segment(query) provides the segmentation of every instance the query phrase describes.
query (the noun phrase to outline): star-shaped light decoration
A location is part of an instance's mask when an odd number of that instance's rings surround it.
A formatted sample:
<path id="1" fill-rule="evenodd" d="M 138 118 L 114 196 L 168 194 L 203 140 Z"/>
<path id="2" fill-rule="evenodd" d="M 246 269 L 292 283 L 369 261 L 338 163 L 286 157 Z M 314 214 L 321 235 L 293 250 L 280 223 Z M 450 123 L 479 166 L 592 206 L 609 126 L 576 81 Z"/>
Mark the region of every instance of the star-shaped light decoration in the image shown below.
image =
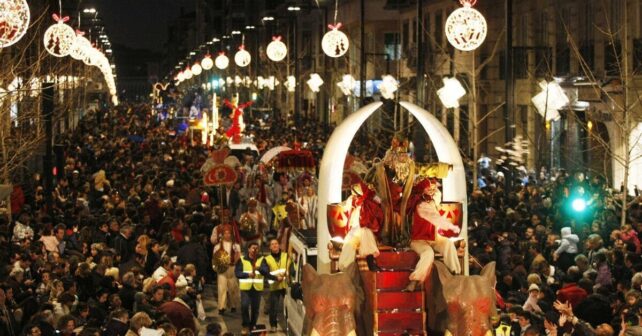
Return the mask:
<path id="1" fill-rule="evenodd" d="M 538 84 L 543 91 L 532 98 L 532 102 L 540 114 L 548 121 L 555 121 L 561 118 L 559 110 L 569 104 L 570 100 L 558 83 L 554 81 L 548 82 L 542 80 Z"/>
<path id="2" fill-rule="evenodd" d="M 445 108 L 455 108 L 459 107 L 459 101 L 466 93 L 465 89 L 459 81 L 454 77 L 451 78 L 447 77 L 443 77 L 444 86 L 436 92 Z"/>
<path id="3" fill-rule="evenodd" d="M 310 79 L 306 82 L 311 90 L 316 93 L 320 91 L 320 86 L 323 85 L 324 81 L 323 80 L 317 73 L 314 73 L 310 75 Z"/>
<path id="4" fill-rule="evenodd" d="M 288 92 L 295 92 L 296 84 L 296 80 L 294 76 L 288 76 L 286 81 L 285 84 L 284 84 L 287 89 Z"/>
<path id="5" fill-rule="evenodd" d="M 353 76 L 349 74 L 343 76 L 342 81 L 337 84 L 337 85 L 345 96 L 351 96 L 353 93 L 356 82 Z"/>
<path id="6" fill-rule="evenodd" d="M 382 82 L 380 85 L 380 91 L 382 95 L 383 98 L 388 99 L 394 99 L 395 95 L 395 93 L 398 89 L 399 85 L 397 81 L 393 76 L 389 75 L 384 75 L 382 78 Z"/>

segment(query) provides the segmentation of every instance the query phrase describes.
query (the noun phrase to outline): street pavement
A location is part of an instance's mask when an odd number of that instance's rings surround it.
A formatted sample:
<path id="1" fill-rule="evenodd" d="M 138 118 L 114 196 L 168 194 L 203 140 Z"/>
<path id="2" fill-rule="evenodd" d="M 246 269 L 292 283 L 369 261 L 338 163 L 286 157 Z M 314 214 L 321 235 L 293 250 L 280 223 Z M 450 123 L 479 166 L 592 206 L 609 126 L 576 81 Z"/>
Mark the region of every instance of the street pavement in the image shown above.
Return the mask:
<path id="1" fill-rule="evenodd" d="M 223 316 L 218 315 L 218 310 L 216 290 L 216 285 L 210 285 L 205 286 L 203 293 L 203 305 L 207 316 L 205 321 L 201 321 L 201 335 L 205 335 L 205 329 L 208 324 L 216 322 L 220 324 L 224 332 L 229 331 L 237 335 L 241 335 L 242 323 L 240 308 L 234 313 L 231 313 L 228 309 Z M 261 302 L 261 313 L 258 322 L 259 326 L 261 323 L 269 328 L 269 322 L 268 315 L 264 314 L 264 310 L 267 299 L 267 295 Z M 284 323 L 283 316 L 282 312 L 280 318 L 278 332 L 268 334 L 277 336 L 286 335 L 284 332 Z M 284 310 L 280 309 L 281 312 Z"/>

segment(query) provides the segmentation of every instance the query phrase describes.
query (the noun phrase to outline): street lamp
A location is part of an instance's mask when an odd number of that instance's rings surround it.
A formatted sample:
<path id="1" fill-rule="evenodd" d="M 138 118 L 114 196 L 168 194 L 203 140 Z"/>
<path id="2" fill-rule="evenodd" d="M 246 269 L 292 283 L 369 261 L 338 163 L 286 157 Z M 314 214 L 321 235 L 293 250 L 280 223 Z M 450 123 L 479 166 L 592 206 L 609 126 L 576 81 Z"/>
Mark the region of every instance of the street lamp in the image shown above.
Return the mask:
<path id="1" fill-rule="evenodd" d="M 274 17 L 270 16 L 266 16 L 262 18 L 262 21 L 274 21 L 275 19 Z"/>
<path id="2" fill-rule="evenodd" d="M 83 8 L 83 13 L 88 14 L 96 14 L 97 10 L 94 8 L 85 8 L 84 10 Z"/>
<path id="3" fill-rule="evenodd" d="M 297 6 L 290 6 L 286 9 L 289 11 L 291 11 L 296 12 L 301 10 L 301 7 Z"/>

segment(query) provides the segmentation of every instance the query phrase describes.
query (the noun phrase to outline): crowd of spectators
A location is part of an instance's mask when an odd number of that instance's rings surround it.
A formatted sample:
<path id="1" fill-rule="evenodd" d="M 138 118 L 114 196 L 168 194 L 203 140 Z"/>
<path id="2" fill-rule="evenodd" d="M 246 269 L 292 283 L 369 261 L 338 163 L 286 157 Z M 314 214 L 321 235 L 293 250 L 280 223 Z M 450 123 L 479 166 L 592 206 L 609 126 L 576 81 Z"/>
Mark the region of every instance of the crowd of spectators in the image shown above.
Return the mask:
<path id="1" fill-rule="evenodd" d="M 209 154 L 207 149 L 193 142 L 189 133 L 176 133 L 171 120 L 160 121 L 143 105 L 112 110 L 108 116 L 88 115 L 76 130 L 57 140 L 64 144 L 65 166 L 58 174 L 50 203 L 44 192 L 42 179 L 38 174 L 23 186 L 25 198 L 13 205 L 13 220 L 0 219 L 0 329 L 0 335 L 71 335 L 144 336 L 163 330 L 166 335 L 190 336 L 204 330 L 197 325 L 205 318 L 201 295 L 205 285 L 215 280 L 211 265 L 212 244 L 209 237 L 220 220 L 220 206 L 229 208 L 236 219 L 246 211 L 249 198 L 256 198 L 268 223 L 272 223 L 272 207 L 279 202 L 302 202 L 303 195 L 316 194 L 313 183 L 304 184 L 307 189 L 297 190 L 298 184 L 259 166 L 256 157 L 244 155 L 236 168 L 240 178 L 234 187 L 219 191 L 203 187 L 200 169 Z M 471 189 L 469 205 L 469 246 L 472 274 L 489 262 L 497 261 L 498 316 L 496 334 L 508 329 L 512 335 L 572 334 L 609 336 L 621 332 L 626 335 L 642 335 L 639 318 L 642 311 L 642 263 L 638 235 L 642 228 L 642 207 L 639 198 L 624 198 L 628 216 L 622 226 L 619 218 L 622 194 L 608 189 L 602 180 L 562 171 L 534 173 L 512 181 L 508 189 L 502 174 L 490 169 L 481 170 L 480 188 Z M 247 130 L 261 151 L 298 141 L 314 152 L 319 160 L 331 129 L 303 120 L 250 122 Z M 568 206 L 576 196 L 585 199 L 587 208 L 577 212 Z M 210 324 L 205 332 L 209 335 L 221 335 L 220 325 Z M 368 146 L 357 146 L 356 152 L 367 159 Z M 315 227 L 312 218 L 306 226 Z"/>

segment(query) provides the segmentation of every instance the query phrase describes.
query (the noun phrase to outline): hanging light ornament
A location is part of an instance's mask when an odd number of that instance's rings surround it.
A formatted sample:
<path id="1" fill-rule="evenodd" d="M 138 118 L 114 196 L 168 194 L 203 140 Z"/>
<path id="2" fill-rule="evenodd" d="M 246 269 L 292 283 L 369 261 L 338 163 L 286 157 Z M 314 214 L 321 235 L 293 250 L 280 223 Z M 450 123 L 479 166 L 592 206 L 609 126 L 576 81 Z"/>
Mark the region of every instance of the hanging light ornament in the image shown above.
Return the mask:
<path id="1" fill-rule="evenodd" d="M 330 31 L 326 33 L 323 37 L 322 42 L 322 48 L 325 54 L 331 57 L 335 58 L 343 56 L 347 51 L 349 47 L 349 40 L 346 34 L 339 30 L 342 26 L 342 23 L 337 23 L 338 9 L 338 0 L 335 0 L 334 21 L 334 25 L 328 25 Z"/>
<path id="2" fill-rule="evenodd" d="M 88 66 L 94 66 L 98 64 L 98 58 L 97 53 L 101 53 L 97 49 L 92 46 L 88 47 L 90 48 L 85 49 L 85 52 L 83 62 Z"/>
<path id="3" fill-rule="evenodd" d="M 57 14 L 53 14 L 53 17 L 56 22 L 47 29 L 44 34 L 43 41 L 45 48 L 50 54 L 56 57 L 63 57 L 69 55 L 73 44 L 76 38 L 76 34 L 73 28 L 66 24 L 65 22 L 69 21 L 69 17 L 61 17 Z"/>
<path id="4" fill-rule="evenodd" d="M 314 73 L 310 75 L 310 79 L 306 82 L 311 90 L 312 91 L 316 93 L 320 91 L 320 87 L 324 82 L 322 78 L 316 73 Z"/>
<path id="5" fill-rule="evenodd" d="M 342 77 L 342 81 L 337 84 L 337 85 L 345 96 L 349 96 L 353 94 L 354 89 L 356 82 L 356 81 L 352 75 L 349 74 Z"/>
<path id="6" fill-rule="evenodd" d="M 245 67 L 249 65 L 251 61 L 251 56 L 249 52 L 245 50 L 245 46 L 242 44 L 239 48 L 239 50 L 235 55 L 234 59 L 237 66 L 241 67 Z"/>
<path id="7" fill-rule="evenodd" d="M 222 70 L 226 69 L 229 65 L 229 58 L 223 53 L 225 52 L 221 52 L 216 58 L 215 60 L 215 64 L 218 69 Z"/>
<path id="8" fill-rule="evenodd" d="M 284 85 L 286 88 L 288 92 L 295 92 L 296 86 L 296 79 L 295 77 L 290 75 L 289 77 L 288 75 Z"/>
<path id="9" fill-rule="evenodd" d="M 86 51 L 91 48 L 91 44 L 88 39 L 84 37 L 84 33 L 80 31 L 76 31 L 76 36 L 72 44 L 69 55 L 73 58 L 77 60 L 84 60 Z"/>
<path id="10" fill-rule="evenodd" d="M 331 57 L 335 58 L 343 56 L 347 51 L 349 47 L 349 40 L 346 34 L 339 30 L 342 25 L 340 22 L 335 25 L 327 25 L 331 30 L 325 34 L 322 40 L 322 48 L 325 54 Z"/>
<path id="11" fill-rule="evenodd" d="M 381 93 L 383 98 L 388 99 L 394 99 L 395 95 L 395 93 L 398 89 L 399 82 L 392 76 L 390 75 L 384 75 L 382 78 L 382 82 L 380 86 L 380 91 Z"/>
<path id="12" fill-rule="evenodd" d="M 437 91 L 437 94 L 445 108 L 456 108 L 460 106 L 459 101 L 466 93 L 466 92 L 460 81 L 455 78 L 444 77 L 443 80 L 444 86 Z"/>
<path id="13" fill-rule="evenodd" d="M 176 77 L 179 82 L 181 82 L 185 80 L 184 74 L 183 71 L 180 71 L 177 75 Z"/>
<path id="14" fill-rule="evenodd" d="M 478 11 L 472 7 L 476 4 L 477 0 L 459 0 L 463 7 L 457 9 L 451 13 L 446 22 L 445 31 L 448 40 L 452 46 L 461 51 L 471 51 L 477 49 L 485 40 L 487 33 L 487 23 L 483 15 Z"/>
<path id="15" fill-rule="evenodd" d="M 288 49 L 286 45 L 282 40 L 282 36 L 275 36 L 272 38 L 272 42 L 269 43 L 266 50 L 267 57 L 271 60 L 275 62 L 279 62 L 283 60 L 287 55 Z"/>
<path id="16" fill-rule="evenodd" d="M 542 90 L 541 92 L 532 98 L 532 102 L 540 114 L 548 121 L 556 121 L 561 118 L 559 110 L 563 108 L 570 103 L 570 99 L 566 94 L 561 86 L 555 81 L 548 82 L 542 79 L 538 84 Z"/>
<path id="17" fill-rule="evenodd" d="M 203 69 L 202 68 L 199 62 L 196 62 L 191 68 L 191 73 L 192 71 L 193 76 L 197 76 L 201 74 Z"/>
<path id="18" fill-rule="evenodd" d="M 193 74 L 189 66 L 184 70 L 183 74 L 185 79 L 187 80 L 192 78 L 193 76 Z"/>
<path id="19" fill-rule="evenodd" d="M 0 48 L 4 48 L 12 45 L 19 41 L 25 34 L 29 26 L 30 20 L 30 10 L 26 0 L 0 0 Z"/>
<path id="20" fill-rule="evenodd" d="M 210 70 L 214 66 L 214 62 L 212 59 L 210 54 L 208 52 L 201 61 L 201 65 L 203 70 Z"/>

